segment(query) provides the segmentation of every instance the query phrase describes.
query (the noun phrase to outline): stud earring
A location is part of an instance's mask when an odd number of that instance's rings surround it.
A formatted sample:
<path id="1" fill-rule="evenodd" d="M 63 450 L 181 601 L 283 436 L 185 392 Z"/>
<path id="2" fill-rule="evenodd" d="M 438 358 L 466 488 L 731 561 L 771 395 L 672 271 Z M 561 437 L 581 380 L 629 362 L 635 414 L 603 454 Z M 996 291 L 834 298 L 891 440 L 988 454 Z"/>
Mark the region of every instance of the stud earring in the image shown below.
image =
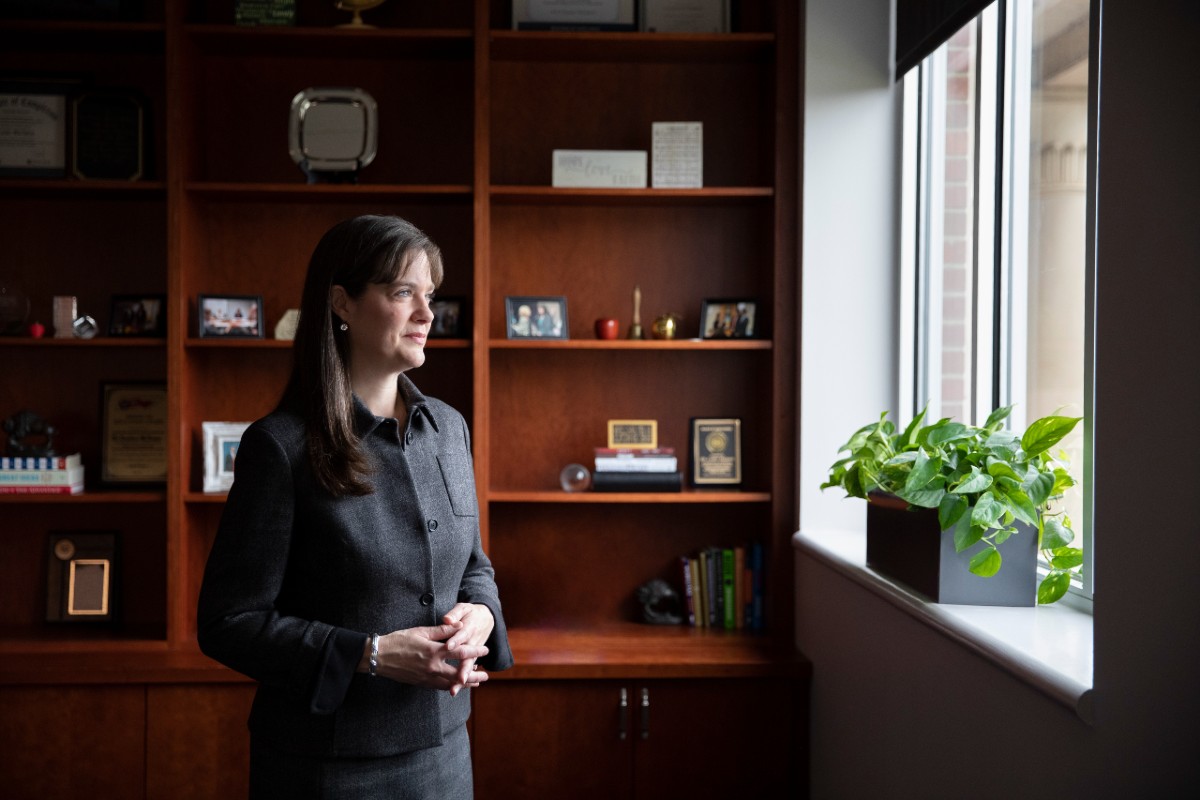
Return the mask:
<path id="1" fill-rule="evenodd" d="M 342 332 L 347 331 L 349 327 L 347 323 L 343 321 L 339 327 Z"/>

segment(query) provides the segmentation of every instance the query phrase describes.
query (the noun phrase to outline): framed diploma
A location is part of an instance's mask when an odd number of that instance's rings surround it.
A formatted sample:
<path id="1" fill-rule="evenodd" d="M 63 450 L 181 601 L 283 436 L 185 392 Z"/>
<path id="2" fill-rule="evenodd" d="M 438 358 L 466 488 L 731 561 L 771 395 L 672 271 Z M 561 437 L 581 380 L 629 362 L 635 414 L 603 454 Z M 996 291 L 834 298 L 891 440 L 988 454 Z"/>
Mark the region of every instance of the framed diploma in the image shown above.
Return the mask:
<path id="1" fill-rule="evenodd" d="M 167 391 L 164 383 L 107 383 L 102 386 L 101 429 L 101 482 L 108 485 L 163 484 L 167 477 Z"/>
<path id="2" fill-rule="evenodd" d="M 736 418 L 692 418 L 690 426 L 691 454 L 691 483 L 697 487 L 718 487 L 727 488 L 742 484 L 741 420 Z"/>
<path id="3" fill-rule="evenodd" d="M 27 91 L 0 91 L 0 176 L 61 178 L 66 175 L 67 94 L 49 89 L 43 90 L 31 89 Z"/>
<path id="4" fill-rule="evenodd" d="M 48 537 L 46 615 L 47 622 L 111 622 L 115 617 L 119 535 L 113 531 L 62 531 L 50 533 Z"/>

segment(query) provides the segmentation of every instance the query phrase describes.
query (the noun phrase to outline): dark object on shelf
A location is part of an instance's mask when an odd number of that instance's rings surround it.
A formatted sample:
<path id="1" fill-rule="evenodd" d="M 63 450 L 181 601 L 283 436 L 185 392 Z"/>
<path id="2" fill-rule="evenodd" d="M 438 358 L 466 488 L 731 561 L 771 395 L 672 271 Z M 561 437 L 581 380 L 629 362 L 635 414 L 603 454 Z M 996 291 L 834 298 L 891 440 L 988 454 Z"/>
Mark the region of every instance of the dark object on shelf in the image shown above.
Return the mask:
<path id="1" fill-rule="evenodd" d="M 149 295 L 117 295 L 113 297 L 108 332 L 110 336 L 127 337 L 165 337 L 165 295 L 147 294 Z"/>
<path id="2" fill-rule="evenodd" d="M 143 18 L 143 0 L 0 0 L 0 18 L 15 19 L 115 20 L 135 20 Z"/>
<path id="3" fill-rule="evenodd" d="M 3 428 L 7 436 L 5 454 L 10 457 L 47 457 L 56 455 L 53 445 L 53 437 L 57 432 L 56 428 L 34 412 L 23 410 L 4 420 Z"/>
<path id="4" fill-rule="evenodd" d="M 72 100 L 72 132 L 71 169 L 74 177 L 85 180 L 114 180 L 135 181 L 143 178 L 145 173 L 146 125 L 145 101 L 134 92 L 105 90 L 84 93 Z"/>
<path id="5" fill-rule="evenodd" d="M 599 492 L 680 492 L 682 488 L 682 477 L 680 472 L 660 473 L 640 472 L 636 473 L 624 472 L 596 472 L 592 478 L 593 490 Z"/>
<path id="6" fill-rule="evenodd" d="M 643 622 L 660 625 L 678 625 L 683 622 L 682 603 L 679 593 L 664 580 L 655 578 L 640 586 L 637 591 L 638 600 L 642 607 Z"/>
<path id="7" fill-rule="evenodd" d="M 115 619 L 119 534 L 114 531 L 69 532 L 51 532 L 48 539 L 46 617 L 47 622 L 77 622 L 100 623 L 111 622 Z"/>
<path id="8" fill-rule="evenodd" d="M 1037 529 L 1017 520 L 1012 525 L 1018 530 L 999 546 L 1005 566 L 992 577 L 982 577 L 969 571 L 969 562 L 979 545 L 956 553 L 953 530 L 941 531 L 937 509 L 916 508 L 908 510 L 906 501 L 891 495 L 872 493 L 867 506 L 867 566 L 885 576 L 900 582 L 938 603 L 997 606 L 1033 607 L 1037 602 Z M 969 517 L 964 516 L 960 523 L 969 525 Z"/>

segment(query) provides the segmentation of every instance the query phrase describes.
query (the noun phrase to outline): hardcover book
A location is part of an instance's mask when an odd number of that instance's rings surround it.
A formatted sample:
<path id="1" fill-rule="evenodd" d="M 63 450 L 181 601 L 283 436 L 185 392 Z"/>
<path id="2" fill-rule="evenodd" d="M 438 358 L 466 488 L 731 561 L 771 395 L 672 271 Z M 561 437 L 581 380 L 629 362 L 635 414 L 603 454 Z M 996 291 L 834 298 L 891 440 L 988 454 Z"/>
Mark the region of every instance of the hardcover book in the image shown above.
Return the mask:
<path id="1" fill-rule="evenodd" d="M 592 478 L 593 490 L 599 492 L 680 492 L 682 488 L 682 477 L 680 472 L 661 473 L 655 472 L 613 472 L 597 471 Z"/>

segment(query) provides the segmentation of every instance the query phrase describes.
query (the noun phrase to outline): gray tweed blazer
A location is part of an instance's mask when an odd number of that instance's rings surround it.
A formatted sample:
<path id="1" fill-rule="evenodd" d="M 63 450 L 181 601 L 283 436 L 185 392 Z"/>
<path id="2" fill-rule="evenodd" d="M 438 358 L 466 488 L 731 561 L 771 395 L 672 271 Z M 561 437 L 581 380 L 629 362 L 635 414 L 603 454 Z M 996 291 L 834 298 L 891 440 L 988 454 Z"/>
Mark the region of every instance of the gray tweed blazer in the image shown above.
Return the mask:
<path id="1" fill-rule="evenodd" d="M 280 750 L 313 755 L 359 757 L 386 756 L 439 745 L 444 735 L 465 723 L 470 711 L 470 690 L 453 698 L 447 693 L 355 673 L 369 634 L 437 624 L 456 602 L 486 604 L 497 621 L 480 668 L 503 671 L 513 663 L 492 566 L 481 546 L 469 436 L 464 418 L 443 402 L 423 396 L 404 375 L 399 384 L 409 409 L 407 425 L 372 415 L 356 397 L 356 424 L 366 450 L 376 464 L 373 495 L 335 498 L 317 485 L 306 456 L 303 419 L 280 409 L 248 427 L 236 452 L 235 477 L 207 564 L 198 605 L 198 643 L 208 656 L 260 682 L 248 723 L 254 736 Z"/>

